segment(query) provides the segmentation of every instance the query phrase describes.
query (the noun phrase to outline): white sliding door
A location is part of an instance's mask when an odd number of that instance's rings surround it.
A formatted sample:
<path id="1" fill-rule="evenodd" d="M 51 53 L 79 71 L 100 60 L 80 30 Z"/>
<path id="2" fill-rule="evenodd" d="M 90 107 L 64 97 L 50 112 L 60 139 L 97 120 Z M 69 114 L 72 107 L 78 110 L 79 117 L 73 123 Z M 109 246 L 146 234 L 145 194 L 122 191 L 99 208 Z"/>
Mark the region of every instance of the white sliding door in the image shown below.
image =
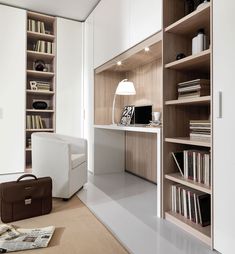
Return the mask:
<path id="1" fill-rule="evenodd" d="M 26 11 L 19 9 L 6 6 L 0 4 L 0 34 L 1 32 L 0 41 L 0 121 L 0 174 L 23 172 L 25 167 L 25 158 L 24 154 L 25 144 L 25 98 L 26 76 Z"/>
<path id="2" fill-rule="evenodd" d="M 214 0 L 213 3 L 213 30 L 214 58 L 213 62 L 214 68 L 213 74 L 214 84 L 214 143 L 214 225 L 214 247 L 220 252 L 224 254 L 230 254 L 234 253 L 235 225 L 234 214 L 235 216 L 235 189 L 234 185 L 235 173 L 235 151 L 234 147 L 235 141 L 235 116 L 234 112 L 235 108 L 235 83 L 234 74 L 235 44 L 235 31 L 234 27 L 235 21 L 235 0 L 220 1 Z"/>
<path id="3" fill-rule="evenodd" d="M 57 50 L 56 91 L 56 132 L 62 134 L 79 137 L 83 137 L 83 27 L 82 23 L 57 17 Z"/>

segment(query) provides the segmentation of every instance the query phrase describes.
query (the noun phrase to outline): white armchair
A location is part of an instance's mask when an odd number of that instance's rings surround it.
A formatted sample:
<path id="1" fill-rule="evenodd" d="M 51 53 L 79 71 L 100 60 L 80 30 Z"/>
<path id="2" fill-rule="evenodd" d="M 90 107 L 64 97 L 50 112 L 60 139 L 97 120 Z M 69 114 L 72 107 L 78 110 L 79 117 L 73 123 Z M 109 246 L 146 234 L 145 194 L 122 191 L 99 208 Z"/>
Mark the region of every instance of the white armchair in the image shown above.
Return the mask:
<path id="1" fill-rule="evenodd" d="M 87 181 L 87 141 L 84 139 L 71 137 L 52 133 L 32 133 L 32 171 L 35 175 L 39 177 L 49 176 L 52 178 L 53 188 L 53 192 L 52 190 L 53 197 L 68 199 L 75 193 L 82 188 Z"/>

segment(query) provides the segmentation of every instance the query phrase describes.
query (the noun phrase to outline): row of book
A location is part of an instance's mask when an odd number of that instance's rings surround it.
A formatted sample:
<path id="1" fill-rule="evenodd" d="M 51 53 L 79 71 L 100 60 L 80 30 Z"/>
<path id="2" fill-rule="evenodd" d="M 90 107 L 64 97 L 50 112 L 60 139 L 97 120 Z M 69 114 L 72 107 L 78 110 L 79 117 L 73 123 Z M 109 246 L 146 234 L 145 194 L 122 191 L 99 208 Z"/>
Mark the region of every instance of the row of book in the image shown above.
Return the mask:
<path id="1" fill-rule="evenodd" d="M 183 150 L 185 151 L 177 152 L 172 152 L 172 155 L 176 164 L 178 169 L 179 169 L 181 176 L 187 179 L 189 179 L 199 183 L 206 184 L 204 185 L 210 186 L 211 182 L 211 169 L 210 171 L 211 163 L 211 157 L 209 152 L 208 151 L 198 150 Z"/>
<path id="2" fill-rule="evenodd" d="M 211 136 L 211 121 L 209 120 L 191 120 L 190 123 L 190 138 L 195 140 L 196 139 L 205 139 L 210 140 Z"/>
<path id="3" fill-rule="evenodd" d="M 41 33 L 45 34 L 46 32 L 45 27 L 45 23 L 41 21 L 37 21 L 32 19 L 28 19 L 28 31 Z"/>
<path id="4" fill-rule="evenodd" d="M 181 185 L 172 185 L 171 188 L 171 200 L 172 212 L 178 213 L 188 219 L 195 223 L 200 225 L 203 227 L 207 226 L 211 224 L 211 202 L 210 195 L 190 188 L 185 187 Z"/>
<path id="5" fill-rule="evenodd" d="M 49 54 L 53 54 L 54 50 L 53 47 L 54 49 L 54 43 L 52 42 L 40 40 L 39 40 L 36 42 L 37 43 L 33 45 L 33 50 L 37 52 L 47 53 Z"/>
<path id="6" fill-rule="evenodd" d="M 26 118 L 26 128 L 29 129 L 42 129 L 46 128 L 45 123 L 45 122 L 41 117 L 40 115 L 27 115 Z"/>
<path id="7" fill-rule="evenodd" d="M 205 79 L 194 79 L 196 80 L 192 80 L 180 83 L 177 84 L 178 95 L 178 99 L 193 98 L 197 98 L 197 97 L 210 95 L 210 81 Z"/>
<path id="8" fill-rule="evenodd" d="M 30 89 L 33 90 L 46 91 L 50 91 L 50 84 L 49 82 L 39 81 L 29 81 L 30 85 Z"/>

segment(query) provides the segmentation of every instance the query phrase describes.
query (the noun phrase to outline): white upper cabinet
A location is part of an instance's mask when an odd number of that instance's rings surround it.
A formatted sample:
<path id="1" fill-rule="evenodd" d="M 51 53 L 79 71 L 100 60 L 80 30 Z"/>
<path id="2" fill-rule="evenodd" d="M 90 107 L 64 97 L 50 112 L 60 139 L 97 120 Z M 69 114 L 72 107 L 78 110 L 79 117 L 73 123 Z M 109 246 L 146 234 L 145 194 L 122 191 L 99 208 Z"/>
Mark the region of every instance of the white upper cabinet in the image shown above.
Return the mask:
<path id="1" fill-rule="evenodd" d="M 21 9 L 13 8 L 8 6 L 0 5 L 0 15 L 1 19 L 0 26 L 0 30 L 1 34 L 0 39 L 0 54 L 1 58 L 0 65 L 0 142 L 0 174 L 24 172 L 25 166 L 25 109 L 26 97 L 25 93 L 26 83 L 26 11 Z"/>
<path id="2" fill-rule="evenodd" d="M 67 135 L 78 137 L 83 137 L 83 26 L 81 22 L 74 21 L 62 18 L 57 18 L 57 42 L 56 49 L 57 47 L 56 82 L 57 82 L 56 89 L 56 133 Z"/>
<path id="3" fill-rule="evenodd" d="M 128 49 L 130 40 L 130 32 L 129 28 L 130 20 L 130 0 L 101 0 L 101 1 L 94 11 L 94 66 L 97 67 L 101 65 L 114 57 L 124 51 Z"/>
<path id="4" fill-rule="evenodd" d="M 130 40 L 130 46 L 134 46 L 148 37 L 161 30 L 162 28 L 162 1 L 160 0 L 129 0 L 131 1 L 130 24 L 130 35 L 131 33 Z"/>
<path id="5" fill-rule="evenodd" d="M 101 65 L 127 50 L 153 34 L 161 30 L 162 24 L 162 0 L 101 0 L 101 1 L 94 11 L 94 66 L 95 68 Z"/>

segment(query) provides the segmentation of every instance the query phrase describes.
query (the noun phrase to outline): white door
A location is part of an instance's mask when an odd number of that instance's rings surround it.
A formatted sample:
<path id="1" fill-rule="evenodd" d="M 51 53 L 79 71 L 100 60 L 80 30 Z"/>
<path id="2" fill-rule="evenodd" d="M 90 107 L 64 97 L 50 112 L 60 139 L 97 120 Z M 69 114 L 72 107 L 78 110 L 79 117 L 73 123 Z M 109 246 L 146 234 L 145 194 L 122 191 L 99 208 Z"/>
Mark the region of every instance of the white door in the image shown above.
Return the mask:
<path id="1" fill-rule="evenodd" d="M 74 21 L 61 18 L 57 18 L 57 55 L 56 78 L 56 133 L 78 137 L 83 137 L 83 26 L 81 22 Z"/>
<path id="2" fill-rule="evenodd" d="M 94 120 L 94 57 L 93 28 L 94 17 L 93 13 L 85 20 L 84 37 L 84 107 L 85 111 L 84 130 L 84 138 L 86 138 L 88 142 L 88 170 L 94 173 L 94 126 L 93 128 Z"/>
<path id="3" fill-rule="evenodd" d="M 214 68 L 213 72 L 214 88 L 214 146 L 214 245 L 215 249 L 224 254 L 234 254 L 235 226 L 235 222 L 234 218 L 235 212 L 235 189 L 234 185 L 235 173 L 235 151 L 234 147 L 235 141 L 235 116 L 234 112 L 235 108 L 235 82 L 234 75 L 235 67 L 234 63 L 235 55 L 235 0 L 219 1 L 213 0 L 213 30 L 214 58 L 213 62 Z"/>
<path id="4" fill-rule="evenodd" d="M 0 39 L 0 116 L 0 174 L 24 172 L 25 166 L 25 109 L 26 97 L 25 93 L 26 85 L 26 11 L 2 5 L 0 5 L 0 16 L 1 20 L 0 25 L 0 30 L 1 34 Z"/>

